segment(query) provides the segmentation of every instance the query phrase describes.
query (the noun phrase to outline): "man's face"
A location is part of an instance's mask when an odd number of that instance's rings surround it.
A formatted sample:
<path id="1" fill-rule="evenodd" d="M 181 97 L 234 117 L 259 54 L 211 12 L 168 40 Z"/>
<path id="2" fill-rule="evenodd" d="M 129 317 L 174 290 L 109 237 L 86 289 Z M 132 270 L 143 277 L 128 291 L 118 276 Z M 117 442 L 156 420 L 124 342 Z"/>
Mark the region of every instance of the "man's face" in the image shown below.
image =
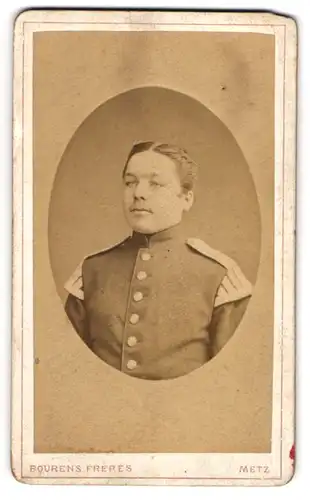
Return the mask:
<path id="1" fill-rule="evenodd" d="M 164 230 L 177 224 L 181 221 L 184 211 L 188 211 L 192 204 L 193 196 L 191 191 L 187 193 L 183 192 L 176 166 L 173 160 L 168 157 L 153 151 L 145 151 L 134 155 L 128 163 L 124 178 L 123 202 L 125 215 L 128 222 L 134 231 L 148 234 L 152 234 Z"/>

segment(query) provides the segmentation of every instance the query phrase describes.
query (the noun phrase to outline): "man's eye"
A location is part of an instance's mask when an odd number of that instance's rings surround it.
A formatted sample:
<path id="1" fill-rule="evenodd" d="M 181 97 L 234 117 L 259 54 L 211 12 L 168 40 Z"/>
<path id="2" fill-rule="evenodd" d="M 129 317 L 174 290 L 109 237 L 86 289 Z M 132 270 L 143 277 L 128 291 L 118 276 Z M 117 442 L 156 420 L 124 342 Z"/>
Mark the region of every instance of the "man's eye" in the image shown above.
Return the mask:
<path id="1" fill-rule="evenodd" d="M 130 181 L 125 181 L 125 185 L 129 187 L 131 187 L 135 185 L 136 183 L 137 182 L 132 180 Z"/>
<path id="2" fill-rule="evenodd" d="M 150 181 L 150 185 L 154 187 L 158 187 L 162 185 L 161 184 L 155 181 Z"/>

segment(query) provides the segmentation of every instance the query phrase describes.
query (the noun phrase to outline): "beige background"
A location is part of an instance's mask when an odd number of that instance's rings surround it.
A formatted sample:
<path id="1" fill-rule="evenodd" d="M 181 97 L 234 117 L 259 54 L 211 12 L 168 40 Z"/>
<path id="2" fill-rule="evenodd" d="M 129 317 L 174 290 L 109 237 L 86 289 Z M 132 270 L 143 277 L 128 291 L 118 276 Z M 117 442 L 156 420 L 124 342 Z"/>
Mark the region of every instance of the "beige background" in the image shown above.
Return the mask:
<path id="1" fill-rule="evenodd" d="M 35 381 L 35 452 L 80 452 L 87 451 L 144 452 L 266 452 L 270 450 L 271 422 L 273 287 L 273 86 L 274 49 L 272 36 L 248 34 L 182 33 L 42 33 L 34 35 L 34 170 L 35 354 L 37 358 Z M 54 281 L 49 259 L 48 222 L 50 196 L 57 168 L 68 142 L 83 120 L 104 101 L 120 92 L 145 85 L 159 85 L 190 95 L 207 106 L 230 128 L 238 142 L 250 167 L 255 184 L 261 212 L 262 235 L 261 258 L 254 295 L 246 314 L 235 336 L 217 357 L 199 370 L 175 380 L 155 383 L 132 379 L 107 366 L 84 346 L 70 326 L 64 314 Z M 257 243 L 244 239 L 242 246 L 247 245 L 257 255 Z M 68 213 L 72 209 L 68 195 Z"/>

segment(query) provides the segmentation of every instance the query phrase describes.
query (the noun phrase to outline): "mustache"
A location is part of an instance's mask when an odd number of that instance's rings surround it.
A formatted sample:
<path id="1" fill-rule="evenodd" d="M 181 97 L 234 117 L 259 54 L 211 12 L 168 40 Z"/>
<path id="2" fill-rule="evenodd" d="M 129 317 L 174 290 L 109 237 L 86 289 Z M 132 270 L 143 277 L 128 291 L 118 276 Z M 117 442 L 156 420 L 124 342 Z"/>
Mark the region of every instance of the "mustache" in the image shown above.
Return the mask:
<path id="1" fill-rule="evenodd" d="M 138 204 L 133 204 L 135 205 L 130 206 L 130 209 L 129 207 L 130 212 L 135 211 L 145 211 L 150 213 L 154 213 L 153 212 L 149 207 L 146 207 L 142 205 Z"/>

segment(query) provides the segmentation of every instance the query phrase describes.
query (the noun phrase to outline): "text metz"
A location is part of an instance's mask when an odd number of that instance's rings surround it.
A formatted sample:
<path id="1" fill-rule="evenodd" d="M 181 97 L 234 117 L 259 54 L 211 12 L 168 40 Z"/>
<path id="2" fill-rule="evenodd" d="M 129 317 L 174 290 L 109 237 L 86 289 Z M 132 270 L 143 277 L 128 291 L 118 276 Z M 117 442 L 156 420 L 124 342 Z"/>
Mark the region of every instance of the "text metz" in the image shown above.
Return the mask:
<path id="1" fill-rule="evenodd" d="M 270 473 L 270 469 L 269 466 L 265 465 L 241 465 L 239 469 L 239 472 L 242 473 L 252 473 L 250 474 L 261 473 L 266 474 Z"/>

